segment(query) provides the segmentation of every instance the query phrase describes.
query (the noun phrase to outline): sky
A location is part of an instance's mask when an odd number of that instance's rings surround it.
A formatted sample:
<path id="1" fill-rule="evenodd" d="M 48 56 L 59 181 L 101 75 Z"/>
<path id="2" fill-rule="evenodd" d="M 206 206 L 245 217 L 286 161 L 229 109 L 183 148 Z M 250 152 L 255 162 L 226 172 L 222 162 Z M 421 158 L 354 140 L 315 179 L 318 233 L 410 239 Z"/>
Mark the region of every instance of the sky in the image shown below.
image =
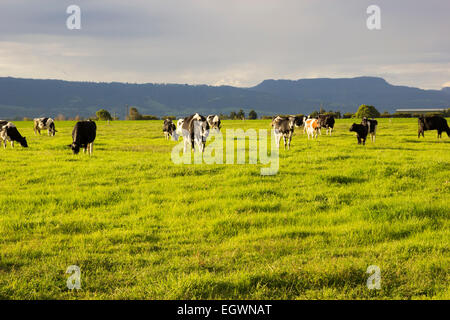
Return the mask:
<path id="1" fill-rule="evenodd" d="M 179 0 L 1 0 L 0 5 L 0 77 L 12 77 L 104 82 L 155 83 L 183 83 L 251 87 L 267 79 L 337 78 L 363 76 L 381 76 L 392 84 L 419 87 L 425 89 L 440 89 L 444 86 L 450 86 L 450 1 L 444 0 Z M 68 5 L 77 4 L 81 10 L 81 30 L 69 30 L 66 25 Z M 370 15 L 366 12 L 368 5 L 378 5 L 381 11 L 381 30 L 368 30 L 366 22 Z"/>

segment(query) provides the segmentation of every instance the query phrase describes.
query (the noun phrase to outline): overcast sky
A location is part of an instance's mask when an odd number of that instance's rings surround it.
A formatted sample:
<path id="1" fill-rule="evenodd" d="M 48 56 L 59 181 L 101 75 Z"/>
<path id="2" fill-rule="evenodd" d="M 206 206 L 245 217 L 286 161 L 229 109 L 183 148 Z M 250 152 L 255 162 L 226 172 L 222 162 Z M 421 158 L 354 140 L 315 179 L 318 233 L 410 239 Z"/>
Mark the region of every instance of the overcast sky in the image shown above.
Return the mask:
<path id="1" fill-rule="evenodd" d="M 0 76 L 91 81 L 102 81 L 206 84 L 215 85 L 253 86 L 265 79 L 292 79 L 326 77 L 381 76 L 392 84 L 414 86 L 426 89 L 439 89 L 445 85 L 450 86 L 450 1 L 445 0 L 243 0 L 47 0 L 0 0 Z M 68 30 L 66 26 L 66 7 L 76 3 L 81 9 L 81 30 Z M 369 31 L 366 26 L 367 8 L 371 3 L 381 7 L 381 30 Z"/>

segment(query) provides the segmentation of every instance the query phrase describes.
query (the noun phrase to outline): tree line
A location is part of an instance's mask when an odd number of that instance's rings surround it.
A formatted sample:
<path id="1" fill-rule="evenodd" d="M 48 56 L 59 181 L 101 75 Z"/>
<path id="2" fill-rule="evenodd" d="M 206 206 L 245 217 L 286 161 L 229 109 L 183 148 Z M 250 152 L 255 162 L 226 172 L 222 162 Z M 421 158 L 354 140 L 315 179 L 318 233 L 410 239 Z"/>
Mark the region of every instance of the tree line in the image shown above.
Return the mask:
<path id="1" fill-rule="evenodd" d="M 359 106 L 357 112 L 353 113 L 348 112 L 343 114 L 339 111 L 335 111 L 331 110 L 327 111 L 321 108 L 310 113 L 309 116 L 313 118 L 317 117 L 319 115 L 333 115 L 336 119 L 345 118 L 361 118 L 365 117 L 370 118 L 412 118 L 421 116 L 423 114 L 405 113 L 389 113 L 387 110 L 381 113 L 373 106 L 364 104 Z M 55 117 L 55 120 L 61 121 L 68 120 L 73 120 L 77 121 L 89 119 L 94 120 L 102 120 L 106 121 L 115 120 L 119 120 L 119 116 L 113 115 L 106 109 L 99 109 L 95 114 L 95 116 L 86 118 L 78 116 L 71 118 L 66 117 L 61 114 Z M 175 120 L 176 116 L 169 115 L 160 117 L 153 115 L 142 115 L 136 107 L 130 107 L 125 120 L 159 120 L 168 119 Z M 248 115 L 241 109 L 238 111 L 231 111 L 230 114 L 219 114 L 219 117 L 224 120 L 253 120 L 258 119 L 258 116 L 254 109 L 249 111 Z M 445 117 L 450 117 L 450 107 L 442 113 L 435 113 Z M 274 115 L 262 115 L 260 119 L 272 119 Z M 29 121 L 33 119 L 24 116 L 23 121 Z M 296 116 L 304 117 L 304 114 L 297 114 Z M 434 113 L 429 113 L 426 115 L 435 115 Z"/>

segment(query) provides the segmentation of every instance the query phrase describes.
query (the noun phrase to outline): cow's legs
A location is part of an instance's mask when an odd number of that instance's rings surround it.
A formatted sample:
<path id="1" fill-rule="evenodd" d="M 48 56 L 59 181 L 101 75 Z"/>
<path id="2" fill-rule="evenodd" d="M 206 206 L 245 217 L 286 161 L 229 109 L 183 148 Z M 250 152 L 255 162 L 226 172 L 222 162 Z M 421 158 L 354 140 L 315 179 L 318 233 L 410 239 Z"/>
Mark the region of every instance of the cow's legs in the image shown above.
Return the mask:
<path id="1" fill-rule="evenodd" d="M 290 150 L 290 145 L 292 137 L 292 132 L 291 132 L 288 137 L 288 150 Z"/>
<path id="2" fill-rule="evenodd" d="M 7 139 L 3 140 L 4 148 L 5 150 L 6 148 L 6 144 L 7 146 L 6 140 Z"/>
<path id="3" fill-rule="evenodd" d="M 277 133 L 275 133 L 275 140 L 277 148 L 279 148 L 280 144 L 281 136 Z"/>
<path id="4" fill-rule="evenodd" d="M 93 153 L 93 142 L 91 142 L 90 145 L 89 155 L 92 155 Z"/>
<path id="5" fill-rule="evenodd" d="M 286 149 L 286 145 L 287 141 L 286 142 L 286 137 L 283 133 L 283 135 L 284 149 Z"/>
<path id="6" fill-rule="evenodd" d="M 15 141 L 11 140 L 11 147 L 14 148 L 14 142 Z"/>

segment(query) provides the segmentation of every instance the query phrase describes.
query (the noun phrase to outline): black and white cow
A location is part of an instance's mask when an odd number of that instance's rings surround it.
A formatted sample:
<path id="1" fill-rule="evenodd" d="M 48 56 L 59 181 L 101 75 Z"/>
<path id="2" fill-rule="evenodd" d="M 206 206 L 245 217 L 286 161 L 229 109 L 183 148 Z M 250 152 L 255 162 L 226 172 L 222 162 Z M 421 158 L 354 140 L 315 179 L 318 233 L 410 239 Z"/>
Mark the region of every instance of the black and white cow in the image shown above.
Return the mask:
<path id="1" fill-rule="evenodd" d="M 373 142 L 375 142 L 377 127 L 378 123 L 377 120 L 373 119 L 367 119 L 367 117 L 363 117 L 361 124 L 367 126 L 368 128 L 368 133 L 370 134 L 372 143 Z"/>
<path id="2" fill-rule="evenodd" d="M 297 116 L 276 116 L 272 121 L 271 125 L 274 129 L 275 139 L 277 147 L 279 148 L 280 140 L 282 136 L 283 138 L 285 150 L 287 145 L 289 151 L 291 141 L 294 131 L 296 125 L 301 126 L 303 119 Z"/>
<path id="3" fill-rule="evenodd" d="M 334 128 L 335 123 L 335 119 L 333 115 L 320 115 L 318 116 L 319 128 L 319 132 L 321 135 L 321 128 L 325 128 L 326 129 L 326 133 L 328 136 L 328 132 L 331 135 Z"/>
<path id="4" fill-rule="evenodd" d="M 13 123 L 2 120 L 0 120 L 0 138 L 1 138 L 3 142 L 4 148 L 6 148 L 7 141 L 11 141 L 11 147 L 14 147 L 14 141 L 16 141 L 20 143 L 22 147 L 28 147 L 28 145 L 25 137 L 22 137 L 22 136 L 19 132 L 16 127 Z"/>
<path id="5" fill-rule="evenodd" d="M 206 140 L 209 134 L 209 125 L 205 117 L 197 113 L 178 121 L 178 124 L 181 124 L 181 129 L 184 142 L 184 152 L 186 152 L 189 144 L 195 152 L 195 145 L 196 143 L 201 153 L 203 152 L 206 144 Z"/>
<path id="6" fill-rule="evenodd" d="M 72 150 L 74 154 L 78 154 L 81 148 L 83 148 L 85 153 L 88 148 L 89 155 L 92 155 L 93 151 L 93 143 L 96 137 L 96 123 L 93 121 L 87 120 L 89 121 L 80 121 L 76 123 L 72 132 L 73 143 L 70 145 Z"/>
<path id="7" fill-rule="evenodd" d="M 41 134 L 41 130 L 48 130 L 48 135 L 50 136 L 54 136 L 57 131 L 55 128 L 55 124 L 53 119 L 51 118 L 44 117 L 40 118 L 36 118 L 32 121 L 34 121 L 34 128 L 35 136 L 37 133 Z"/>
<path id="8" fill-rule="evenodd" d="M 446 132 L 449 137 L 450 137 L 450 129 L 449 127 L 446 119 L 440 116 L 431 116 L 423 117 L 425 116 L 420 116 L 418 120 L 418 137 L 419 139 L 421 134 L 423 138 L 424 136 L 424 131 L 431 130 L 437 130 L 438 135 L 438 139 L 443 137 L 442 136 L 442 132 Z"/>
<path id="9" fill-rule="evenodd" d="M 171 119 L 165 119 L 163 125 L 163 132 L 166 139 L 167 139 L 168 141 L 171 136 L 173 140 L 178 141 L 178 135 L 176 131 L 176 129 L 177 129 L 175 125 L 172 121 Z"/>
<path id="10" fill-rule="evenodd" d="M 349 131 L 353 132 L 357 132 L 356 133 L 358 144 L 361 144 L 361 142 L 364 146 L 365 144 L 368 132 L 368 126 L 366 125 L 353 123 L 349 130 Z"/>
<path id="11" fill-rule="evenodd" d="M 219 131 L 220 131 L 221 127 L 221 121 L 218 115 L 208 115 L 207 117 L 207 121 L 211 129 L 215 129 Z"/>

